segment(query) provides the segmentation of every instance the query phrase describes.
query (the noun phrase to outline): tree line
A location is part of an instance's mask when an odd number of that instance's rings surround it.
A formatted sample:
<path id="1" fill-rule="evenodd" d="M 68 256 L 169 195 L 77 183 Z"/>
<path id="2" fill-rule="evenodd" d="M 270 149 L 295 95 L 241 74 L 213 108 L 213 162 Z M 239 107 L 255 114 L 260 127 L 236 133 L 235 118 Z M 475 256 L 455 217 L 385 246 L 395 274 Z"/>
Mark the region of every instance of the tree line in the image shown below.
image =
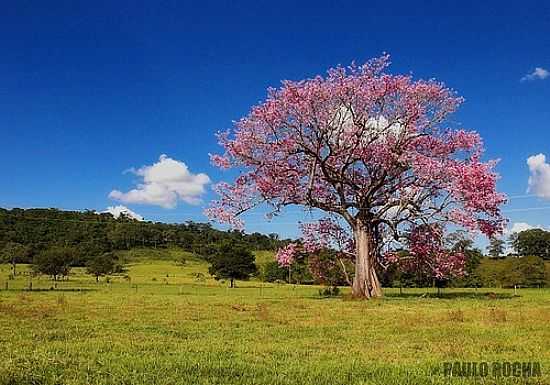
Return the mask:
<path id="1" fill-rule="evenodd" d="M 180 224 L 171 224 L 156 222 L 141 222 L 122 215 L 116 219 L 110 213 L 98 213 L 94 211 L 67 211 L 56 209 L 0 209 L 0 256 L 3 262 L 11 264 L 13 274 L 17 274 L 17 263 L 31 263 L 55 279 L 66 274 L 70 267 L 81 266 L 96 266 L 95 271 L 116 271 L 120 264 L 116 260 L 114 252 L 118 250 L 129 250 L 137 247 L 160 248 L 175 246 L 203 257 L 211 255 L 217 246 L 225 242 L 237 243 L 250 250 L 275 250 L 286 242 L 274 234 L 246 233 L 237 230 L 223 231 L 214 228 L 209 224 L 190 221 Z"/>
<path id="2" fill-rule="evenodd" d="M 88 211 L 82 212 L 53 209 L 0 209 L 0 262 L 11 264 L 13 276 L 17 273 L 17 263 L 31 263 L 36 272 L 48 275 L 56 280 L 67 275 L 72 267 L 82 266 L 98 280 L 100 276 L 124 272 L 124 263 L 115 251 L 138 247 L 161 248 L 176 246 L 203 258 L 211 265 L 209 272 L 217 279 L 245 279 L 254 275 L 265 281 L 325 285 L 331 287 L 349 285 L 353 277 L 353 260 L 338 260 L 335 250 L 326 249 L 311 253 L 303 253 L 287 267 L 281 267 L 275 260 L 257 268 L 251 250 L 275 250 L 289 244 L 290 240 L 282 240 L 275 234 L 266 235 L 257 233 L 247 234 L 241 231 L 220 231 L 204 223 L 187 222 L 183 224 L 169 224 L 137 221 L 123 216 L 115 218 L 110 214 Z M 514 234 L 509 241 L 515 253 L 510 256 L 504 257 L 504 241 L 492 240 L 488 249 L 488 257 L 483 254 L 464 233 L 456 232 L 447 237 L 445 247 L 451 251 L 463 253 L 465 257 L 465 275 L 441 280 L 420 268 L 403 271 L 392 266 L 384 268 L 378 266 L 380 281 L 384 287 L 424 287 L 428 286 L 481 287 L 541 287 L 549 284 L 549 273 L 544 262 L 550 258 L 550 232 L 538 229 L 533 229 Z"/>
<path id="3" fill-rule="evenodd" d="M 515 252 L 504 256 L 506 242 L 499 239 L 491 240 L 487 255 L 474 246 L 473 241 L 462 232 L 449 233 L 445 241 L 445 247 L 450 251 L 463 253 L 465 257 L 464 274 L 441 279 L 419 266 L 403 271 L 395 266 L 377 267 L 381 283 L 385 287 L 483 287 L 550 287 L 549 253 L 550 249 L 550 232 L 537 229 L 533 229 L 511 235 L 510 245 Z M 346 275 L 341 263 L 334 256 L 334 251 L 324 250 L 314 255 L 303 253 L 287 267 L 282 267 L 275 261 L 266 264 L 261 271 L 262 280 L 272 282 L 289 282 L 305 284 L 321 284 L 332 287 L 349 285 L 350 278 Z M 351 261 L 343 261 L 349 271 L 354 270 Z M 400 251 L 405 255 L 409 251 L 405 249 Z"/>

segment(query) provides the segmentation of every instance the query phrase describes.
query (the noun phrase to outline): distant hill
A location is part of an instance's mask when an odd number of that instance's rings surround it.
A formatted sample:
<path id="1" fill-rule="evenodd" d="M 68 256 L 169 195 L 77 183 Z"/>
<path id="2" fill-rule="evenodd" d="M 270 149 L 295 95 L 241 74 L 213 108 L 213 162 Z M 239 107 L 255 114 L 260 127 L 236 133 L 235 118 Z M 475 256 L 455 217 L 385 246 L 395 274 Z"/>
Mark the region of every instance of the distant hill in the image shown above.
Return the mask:
<path id="1" fill-rule="evenodd" d="M 111 213 L 98 213 L 94 211 L 66 211 L 53 208 L 49 209 L 0 209 L 0 247 L 9 242 L 15 242 L 29 246 L 29 260 L 40 250 L 55 245 L 74 247 L 78 249 L 79 258 L 76 264 L 83 264 L 88 257 L 104 252 L 116 250 L 129 250 L 136 247 L 159 248 L 175 246 L 199 256 L 207 255 L 214 245 L 225 240 L 234 240 L 245 244 L 253 250 L 275 250 L 288 241 L 279 239 L 277 234 L 245 233 L 237 230 L 225 231 L 215 229 L 209 224 L 189 221 L 181 224 L 170 224 L 158 222 L 144 222 L 129 217 L 120 212 L 117 219 Z"/>

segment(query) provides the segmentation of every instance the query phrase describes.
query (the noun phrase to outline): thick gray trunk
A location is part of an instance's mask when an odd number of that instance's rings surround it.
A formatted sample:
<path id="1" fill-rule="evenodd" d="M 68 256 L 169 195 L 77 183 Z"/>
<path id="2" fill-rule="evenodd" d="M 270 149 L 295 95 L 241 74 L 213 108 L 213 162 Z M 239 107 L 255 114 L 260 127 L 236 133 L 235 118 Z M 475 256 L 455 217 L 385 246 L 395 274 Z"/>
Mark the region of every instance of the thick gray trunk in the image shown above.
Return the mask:
<path id="1" fill-rule="evenodd" d="M 353 281 L 352 292 L 353 296 L 357 298 L 365 298 L 382 297 L 383 293 L 375 270 L 376 258 L 376 249 L 372 233 L 364 226 L 358 225 L 354 231 L 356 246 L 355 276 Z"/>

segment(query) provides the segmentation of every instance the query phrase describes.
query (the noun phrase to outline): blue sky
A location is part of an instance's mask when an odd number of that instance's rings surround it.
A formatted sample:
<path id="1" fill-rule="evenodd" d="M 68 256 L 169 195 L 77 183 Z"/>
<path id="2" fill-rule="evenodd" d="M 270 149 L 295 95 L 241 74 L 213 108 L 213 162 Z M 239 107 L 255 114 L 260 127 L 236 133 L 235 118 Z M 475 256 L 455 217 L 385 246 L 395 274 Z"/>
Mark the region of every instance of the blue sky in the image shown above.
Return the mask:
<path id="1" fill-rule="evenodd" d="M 20 1 L 4 4 L 0 18 L 0 129 L 2 134 L 0 207 L 52 207 L 101 210 L 121 203 L 108 197 L 112 190 L 129 191 L 144 177 L 124 170 L 155 164 L 162 154 L 186 164 L 192 174 L 205 173 L 213 183 L 230 177 L 209 164 L 208 153 L 219 151 L 214 134 L 245 114 L 251 106 L 264 98 L 266 87 L 279 85 L 281 79 L 300 79 L 324 72 L 330 66 L 365 60 L 387 51 L 392 57 L 391 73 L 411 73 L 418 78 L 438 78 L 467 99 L 455 117 L 464 127 L 478 130 L 485 140 L 487 158 L 501 158 L 498 170 L 502 176 L 498 188 L 512 197 L 504 211 L 512 223 L 550 226 L 550 168 L 542 157 L 532 159 L 533 170 L 537 172 L 536 185 L 527 193 L 530 171 L 526 159 L 540 153 L 550 157 L 550 78 L 545 70 L 550 70 L 550 3 L 544 1 L 507 5 L 503 2 L 402 2 L 375 1 L 321 2 L 204 1 L 142 2 L 107 1 L 87 2 L 39 2 Z M 205 219 L 201 210 L 214 195 L 207 184 L 200 205 L 179 201 L 172 209 L 149 204 L 123 203 L 147 219 L 174 222 Z M 279 232 L 285 235 L 296 235 L 296 221 L 303 217 L 297 211 L 268 224 L 256 213 L 248 221 L 247 231 Z"/>

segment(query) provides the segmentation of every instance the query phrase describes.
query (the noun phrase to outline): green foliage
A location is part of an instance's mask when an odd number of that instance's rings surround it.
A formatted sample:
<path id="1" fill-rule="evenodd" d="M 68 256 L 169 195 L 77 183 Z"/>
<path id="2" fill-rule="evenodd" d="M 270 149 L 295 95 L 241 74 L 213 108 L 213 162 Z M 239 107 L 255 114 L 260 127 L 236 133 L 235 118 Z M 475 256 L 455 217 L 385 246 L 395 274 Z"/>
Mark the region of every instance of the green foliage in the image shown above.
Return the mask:
<path id="1" fill-rule="evenodd" d="M 523 287 L 541 287 L 545 285 L 545 266 L 544 261 L 542 258 L 535 256 L 525 256 L 527 257 L 515 258 L 511 258 L 506 261 L 506 265 L 504 269 L 503 286 L 506 287 L 518 286 Z"/>
<path id="2" fill-rule="evenodd" d="M 282 283 L 284 282 L 289 283 L 290 278 L 290 283 L 297 284 L 314 284 L 314 279 L 310 271 L 307 258 L 302 258 L 294 261 L 290 267 L 280 267 L 276 261 L 265 262 L 262 266 L 260 278 L 266 282 L 277 282 Z"/>
<path id="3" fill-rule="evenodd" d="M 480 286 L 487 287 L 511 287 L 515 286 L 524 287 L 542 287 L 550 284 L 546 278 L 547 270 L 544 261 L 540 257 L 534 256 L 529 256 L 525 257 L 509 257 L 505 259 L 497 260 L 490 258 L 484 258 L 474 272 L 479 280 Z"/>
<path id="4" fill-rule="evenodd" d="M 500 238 L 492 237 L 490 240 L 488 248 L 488 252 L 491 257 L 495 258 L 499 258 L 503 255 L 506 242 Z"/>
<path id="5" fill-rule="evenodd" d="M 88 260 L 87 265 L 87 272 L 95 276 L 98 282 L 100 276 L 109 275 L 115 273 L 119 273 L 123 272 L 123 266 L 119 263 L 118 256 L 114 253 L 110 252 L 95 256 Z"/>
<path id="6" fill-rule="evenodd" d="M 550 232 L 539 229 L 530 229 L 513 235 L 511 238 L 512 245 L 518 255 L 523 256 L 531 255 L 538 256 L 546 260 L 550 260 Z"/>
<path id="7" fill-rule="evenodd" d="M 314 284 L 315 282 L 313 275 L 312 275 L 308 264 L 308 260 L 304 258 L 305 259 L 298 259 L 294 261 L 290 267 L 290 283 L 297 284 Z M 287 275 L 287 282 L 288 280 L 288 273 Z"/>
<path id="8" fill-rule="evenodd" d="M 315 283 L 333 287 L 341 285 L 349 285 L 351 282 L 351 277 L 346 278 L 345 273 L 355 271 L 352 261 L 348 259 L 341 259 L 333 250 L 325 249 L 309 256 L 308 261 L 309 270 L 311 271 Z M 342 266 L 346 267 L 344 272 Z"/>
<path id="9" fill-rule="evenodd" d="M 465 276 L 451 280 L 450 286 L 457 287 L 483 287 L 483 281 L 479 274 L 478 269 L 480 265 L 483 258 L 483 254 L 479 249 L 475 248 L 463 250 L 466 258 L 465 265 Z"/>
<path id="10" fill-rule="evenodd" d="M 55 280 L 57 280 L 59 276 L 67 276 L 71 268 L 71 264 L 76 254 L 75 249 L 67 246 L 53 246 L 36 255 L 33 260 L 33 268 L 35 272 L 51 276 Z"/>
<path id="11" fill-rule="evenodd" d="M 207 257 L 211 265 L 208 272 L 217 279 L 230 279 L 231 288 L 233 286 L 234 279 L 239 279 L 244 280 L 249 279 L 251 275 L 257 273 L 257 268 L 255 264 L 255 257 L 252 252 L 248 249 L 244 245 L 226 241 L 221 244 L 217 248 L 212 254 Z"/>
<path id="12" fill-rule="evenodd" d="M 197 255 L 207 256 L 223 241 L 238 242 L 253 250 L 275 250 L 284 244 L 275 234 L 265 235 L 259 233 L 247 234 L 241 231 L 221 231 L 213 228 L 210 224 L 190 222 L 179 224 L 171 224 L 147 222 L 141 222 L 124 217 L 116 219 L 110 214 L 87 211 L 82 212 L 51 209 L 16 209 L 9 210 L 0 209 L 0 249 L 8 242 L 16 242 L 29 247 L 28 262 L 43 249 L 58 245 L 67 245 L 75 248 L 75 256 L 72 266 L 84 266 L 90 258 L 115 250 L 129 250 L 137 247 L 146 248 L 155 248 L 178 247 Z"/>
<path id="13" fill-rule="evenodd" d="M 464 252 L 473 248 L 473 241 L 470 236 L 469 233 L 463 230 L 456 230 L 447 235 L 444 240 L 446 244 L 448 249 L 457 252 Z"/>
<path id="14" fill-rule="evenodd" d="M 282 281 L 287 282 L 289 273 L 287 268 L 283 268 L 279 266 L 279 265 L 276 261 L 272 261 L 264 264 L 262 270 L 261 279 L 266 282 L 271 282 Z"/>
<path id="15" fill-rule="evenodd" d="M 73 246 L 75 249 L 75 257 L 72 263 L 72 266 L 86 266 L 88 262 L 96 257 L 112 251 L 114 249 L 108 243 L 104 241 L 90 240 L 85 240 Z"/>
<path id="16" fill-rule="evenodd" d="M 27 262 L 27 258 L 30 252 L 29 248 L 19 243 L 8 241 L 0 251 L 0 263 L 7 263 L 11 264 L 12 268 L 12 275 L 15 276 L 16 274 L 16 265 L 19 263 L 23 263 Z"/>
<path id="17" fill-rule="evenodd" d="M 505 260 L 497 260 L 490 258 L 483 258 L 480 263 L 478 267 L 476 268 L 475 273 L 479 278 L 483 287 L 502 287 L 504 274 L 506 266 Z"/>

